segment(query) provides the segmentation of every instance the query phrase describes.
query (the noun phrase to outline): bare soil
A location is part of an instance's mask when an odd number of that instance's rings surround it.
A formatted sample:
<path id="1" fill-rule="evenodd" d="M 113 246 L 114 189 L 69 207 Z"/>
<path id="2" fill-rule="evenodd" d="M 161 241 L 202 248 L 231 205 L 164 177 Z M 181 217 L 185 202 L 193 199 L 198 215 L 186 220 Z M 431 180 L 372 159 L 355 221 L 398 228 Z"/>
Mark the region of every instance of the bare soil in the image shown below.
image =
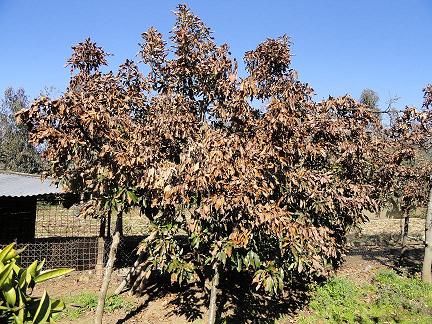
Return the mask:
<path id="1" fill-rule="evenodd" d="M 350 247 L 342 266 L 337 272 L 337 276 L 346 277 L 361 283 L 369 282 L 377 271 L 384 268 L 392 268 L 404 273 L 412 275 L 418 275 L 422 254 L 422 247 L 418 240 L 413 240 L 406 259 L 401 263 L 399 259 L 400 249 L 399 245 L 400 235 L 400 220 L 390 219 L 376 219 L 364 225 L 359 231 L 350 235 Z M 161 290 L 155 288 L 152 294 L 152 289 L 142 296 L 133 296 L 126 293 L 121 295 L 127 300 L 132 302 L 135 306 L 134 310 L 127 312 L 119 310 L 104 315 L 104 323 L 192 323 L 206 323 L 206 297 L 198 294 L 181 292 L 166 287 Z M 97 293 L 102 279 L 96 276 L 94 271 L 81 271 L 43 284 L 34 292 L 39 295 L 45 288 L 52 297 L 66 297 L 76 295 L 83 292 L 93 292 Z M 235 293 L 235 287 L 228 287 L 231 291 L 231 298 L 245 303 L 245 313 L 241 315 L 248 317 L 249 322 L 258 321 L 264 323 L 273 323 L 276 315 L 271 313 L 280 311 L 280 309 L 267 307 L 258 308 L 262 316 L 248 313 L 249 306 L 255 306 L 249 296 Z M 410 236 L 421 239 L 425 221 L 421 219 L 414 219 L 411 223 Z M 88 312 L 77 320 L 62 319 L 59 323 L 93 323 L 93 312 Z M 120 269 L 114 273 L 110 287 L 110 291 L 114 290 L 120 282 L 125 271 Z M 239 323 L 244 321 L 236 317 L 231 317 L 228 310 L 225 315 L 228 323 Z M 295 323 L 295 315 L 286 317 L 277 323 Z M 226 300 L 228 305 L 230 300 Z"/>

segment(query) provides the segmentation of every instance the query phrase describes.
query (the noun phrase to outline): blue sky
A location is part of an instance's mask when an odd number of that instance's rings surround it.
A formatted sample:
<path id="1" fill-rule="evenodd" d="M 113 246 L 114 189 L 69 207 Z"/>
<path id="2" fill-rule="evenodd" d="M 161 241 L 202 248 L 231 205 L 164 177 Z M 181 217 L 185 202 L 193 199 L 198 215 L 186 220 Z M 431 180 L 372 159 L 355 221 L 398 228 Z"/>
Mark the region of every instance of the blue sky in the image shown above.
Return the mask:
<path id="1" fill-rule="evenodd" d="M 266 38 L 287 34 L 293 41 L 293 66 L 299 73 L 301 80 L 310 83 L 315 90 L 317 101 L 330 95 L 336 96 L 348 93 L 357 99 L 364 88 L 371 88 L 378 92 L 381 98 L 380 105 L 384 106 L 389 96 L 401 96 L 398 106 L 411 105 L 420 106 L 422 101 L 422 88 L 428 83 L 432 83 L 432 0 L 359 0 L 247 1 L 218 0 L 214 1 L 185 1 L 213 30 L 217 43 L 229 43 L 233 55 L 241 61 L 245 51 L 250 50 Z M 110 59 L 110 68 L 114 69 L 127 58 L 135 58 L 141 33 L 153 25 L 166 36 L 174 23 L 173 11 L 178 1 L 158 1 L 130 0 L 126 1 L 88 0 L 61 1 L 57 0 L 0 0 L 0 92 L 8 86 L 23 87 L 32 99 L 45 87 L 54 86 L 59 91 L 65 90 L 70 71 L 64 67 L 66 59 L 71 55 L 71 46 L 89 36 L 107 51 L 114 54 Z"/>

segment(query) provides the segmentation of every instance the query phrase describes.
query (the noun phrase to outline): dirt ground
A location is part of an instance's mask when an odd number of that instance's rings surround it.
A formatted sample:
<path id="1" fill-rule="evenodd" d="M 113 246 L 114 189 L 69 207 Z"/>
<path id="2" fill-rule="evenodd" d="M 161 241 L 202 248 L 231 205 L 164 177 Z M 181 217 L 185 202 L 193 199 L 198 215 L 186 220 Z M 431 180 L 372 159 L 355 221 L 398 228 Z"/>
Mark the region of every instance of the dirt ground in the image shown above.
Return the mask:
<path id="1" fill-rule="evenodd" d="M 342 267 L 337 271 L 337 276 L 347 277 L 361 283 L 370 281 L 378 269 L 387 268 L 393 268 L 399 271 L 413 275 L 418 274 L 422 253 L 422 247 L 417 240 L 412 240 L 413 244 L 407 254 L 408 256 L 404 264 L 399 264 L 399 250 L 398 243 L 400 232 L 400 221 L 392 219 L 377 219 L 368 223 L 360 230 L 350 236 L 350 247 Z M 104 314 L 104 323 L 160 323 L 164 324 L 173 323 L 205 323 L 206 310 L 204 304 L 192 296 L 179 298 L 179 294 L 172 292 L 166 292 L 161 295 L 156 294 L 152 296 L 146 295 L 140 297 L 123 294 L 124 299 L 130 301 L 135 305 L 133 310 L 128 312 L 119 310 Z M 50 295 L 54 297 L 66 297 L 76 295 L 82 292 L 97 292 L 100 285 L 100 278 L 96 277 L 94 271 L 74 272 L 63 278 L 57 279 L 40 286 L 35 293 L 41 293 L 41 289 L 47 289 Z M 425 220 L 419 219 L 414 219 L 409 236 L 421 238 Z M 92 323 L 94 314 L 89 312 L 77 320 L 62 319 L 59 323 Z M 194 315 L 188 319 L 185 315 L 178 311 L 179 307 L 183 302 L 193 305 Z M 109 290 L 113 291 L 121 281 L 124 270 L 115 271 Z M 295 315 L 277 323 L 295 323 Z M 244 296 L 234 296 L 238 299 L 248 298 Z M 235 319 L 227 322 L 236 323 Z"/>

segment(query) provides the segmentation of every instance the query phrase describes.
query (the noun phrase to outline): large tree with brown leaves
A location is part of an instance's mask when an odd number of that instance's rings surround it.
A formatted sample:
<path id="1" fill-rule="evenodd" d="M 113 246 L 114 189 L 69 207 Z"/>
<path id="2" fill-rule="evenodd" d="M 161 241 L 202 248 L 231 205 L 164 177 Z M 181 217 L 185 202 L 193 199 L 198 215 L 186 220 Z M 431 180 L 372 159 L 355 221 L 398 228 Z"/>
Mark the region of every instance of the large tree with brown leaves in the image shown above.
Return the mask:
<path id="1" fill-rule="evenodd" d="M 149 74 L 143 74 L 136 63 L 128 60 L 115 72 L 102 73 L 100 67 L 107 64 L 105 51 L 89 40 L 75 46 L 69 63 L 72 73 L 70 85 L 62 96 L 56 99 L 41 97 L 19 115 L 20 121 L 28 126 L 32 143 L 45 145 L 44 156 L 51 164 L 50 174 L 70 190 L 81 194 L 90 203 L 87 212 L 102 212 L 113 208 L 121 212 L 138 205 L 151 221 L 140 248 L 145 255 L 135 287 L 157 271 L 169 273 L 173 282 L 212 279 L 213 285 L 209 321 L 214 321 L 217 284 L 221 276 L 233 271 L 246 273 L 254 287 L 269 294 L 287 291 L 293 282 L 308 283 L 327 275 L 340 264 L 348 229 L 365 220 L 364 209 L 374 210 L 382 192 L 392 184 L 383 180 L 392 175 L 381 156 L 387 145 L 377 130 L 380 126 L 377 113 L 347 96 L 316 102 L 312 99 L 313 91 L 309 85 L 298 80 L 297 74 L 291 67 L 290 41 L 287 37 L 266 40 L 245 55 L 246 77 L 238 77 L 236 61 L 230 56 L 228 46 L 216 44 L 209 29 L 182 4 L 176 12 L 176 23 L 167 43 L 153 27 L 143 34 L 140 56 Z"/>
<path id="2" fill-rule="evenodd" d="M 387 147 L 382 156 L 387 166 L 382 174 L 388 174 L 387 180 L 390 184 L 388 191 L 382 193 L 383 200 L 390 195 L 400 197 L 401 208 L 405 215 L 402 243 L 402 256 L 404 256 L 408 235 L 409 214 L 411 210 L 420 207 L 427 207 L 427 215 L 425 225 L 425 251 L 422 274 L 423 281 L 432 282 L 431 264 L 432 260 L 432 188 L 431 184 L 432 168 L 431 144 L 432 126 L 432 88 L 429 84 L 424 90 L 424 102 L 421 110 L 411 107 L 407 107 L 401 111 L 392 126 L 385 130 L 384 137 Z"/>

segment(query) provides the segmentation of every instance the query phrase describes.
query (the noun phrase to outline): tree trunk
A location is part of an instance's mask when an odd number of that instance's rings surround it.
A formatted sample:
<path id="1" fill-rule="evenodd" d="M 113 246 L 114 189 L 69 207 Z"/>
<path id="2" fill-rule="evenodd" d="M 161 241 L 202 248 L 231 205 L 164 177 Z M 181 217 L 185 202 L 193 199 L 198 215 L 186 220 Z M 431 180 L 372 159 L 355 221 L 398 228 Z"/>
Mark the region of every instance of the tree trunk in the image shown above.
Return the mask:
<path id="1" fill-rule="evenodd" d="M 121 212 L 117 214 L 116 222 L 115 227 L 115 231 L 120 233 L 121 238 L 123 235 L 123 213 Z"/>
<path id="2" fill-rule="evenodd" d="M 143 253 L 140 253 L 137 258 L 137 259 L 134 263 L 134 264 L 129 270 L 127 275 L 116 289 L 114 293 L 114 295 L 118 295 L 123 292 L 123 290 L 127 287 L 128 289 L 132 288 L 130 285 L 132 281 L 132 278 L 136 277 L 137 273 L 136 274 L 137 270 L 143 259 Z"/>
<path id="3" fill-rule="evenodd" d="M 106 233 L 105 237 L 109 238 L 110 236 L 111 238 L 111 216 L 112 218 L 111 207 L 108 213 L 106 223 L 107 221 Z"/>
<path id="4" fill-rule="evenodd" d="M 216 322 L 217 304 L 217 289 L 219 282 L 219 278 L 220 272 L 218 267 L 215 268 L 215 273 L 212 280 L 211 292 L 209 306 L 209 311 L 208 324 L 213 324 Z"/>
<path id="5" fill-rule="evenodd" d="M 429 199 L 426 218 L 425 227 L 425 250 L 423 263 L 422 274 L 422 280 L 425 282 L 432 283 L 432 275 L 431 271 L 432 265 L 432 186 L 429 193 Z"/>
<path id="6" fill-rule="evenodd" d="M 114 234 L 110 249 L 108 261 L 106 265 L 105 272 L 102 284 L 99 295 L 98 303 L 95 316 L 95 324 L 102 324 L 102 319 L 104 306 L 108 288 L 113 268 L 115 262 L 117 249 L 120 241 L 120 234 L 118 231 Z"/>
<path id="7" fill-rule="evenodd" d="M 406 255 L 408 239 L 409 227 L 409 223 L 410 219 L 409 212 L 405 211 L 404 214 L 404 222 L 402 232 L 402 236 L 401 243 L 402 245 L 400 257 L 401 261 Z"/>

